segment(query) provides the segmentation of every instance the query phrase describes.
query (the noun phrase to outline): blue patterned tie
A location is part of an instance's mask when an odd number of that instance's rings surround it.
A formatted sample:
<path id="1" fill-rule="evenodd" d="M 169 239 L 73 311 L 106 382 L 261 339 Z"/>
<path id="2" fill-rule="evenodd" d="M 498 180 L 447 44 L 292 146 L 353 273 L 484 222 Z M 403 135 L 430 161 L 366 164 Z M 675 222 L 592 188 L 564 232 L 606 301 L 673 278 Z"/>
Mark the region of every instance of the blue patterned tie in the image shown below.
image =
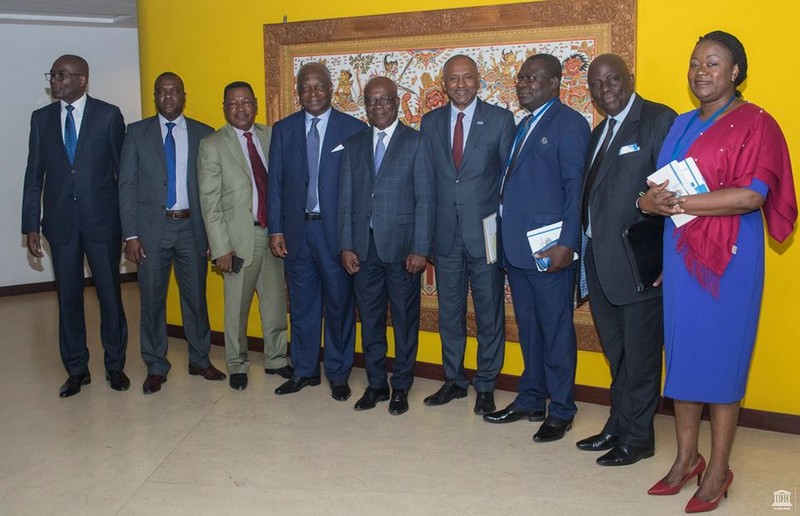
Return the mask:
<path id="1" fill-rule="evenodd" d="M 73 164 L 77 145 L 77 136 L 74 118 L 72 112 L 75 108 L 74 106 L 70 105 L 65 106 L 67 112 L 64 129 L 64 141 L 66 150 L 70 164 Z"/>
<path id="2" fill-rule="evenodd" d="M 385 131 L 381 131 L 377 134 L 378 140 L 375 148 L 374 165 L 375 175 L 377 176 L 380 167 L 385 154 L 386 149 L 383 141 L 386 135 Z"/>
<path id="3" fill-rule="evenodd" d="M 175 205 L 177 200 L 176 187 L 177 178 L 176 177 L 176 145 L 172 130 L 176 124 L 173 122 L 168 122 L 166 125 L 168 131 L 164 142 L 164 150 L 165 154 L 168 179 L 168 186 L 167 209 L 171 209 Z"/>
<path id="4" fill-rule="evenodd" d="M 307 193 L 306 208 L 307 213 L 314 212 L 318 202 L 318 186 L 319 164 L 320 137 L 317 126 L 320 119 L 315 117 L 312 121 L 311 127 L 307 135 L 306 145 L 307 147 L 307 156 L 309 168 L 309 181 Z"/>

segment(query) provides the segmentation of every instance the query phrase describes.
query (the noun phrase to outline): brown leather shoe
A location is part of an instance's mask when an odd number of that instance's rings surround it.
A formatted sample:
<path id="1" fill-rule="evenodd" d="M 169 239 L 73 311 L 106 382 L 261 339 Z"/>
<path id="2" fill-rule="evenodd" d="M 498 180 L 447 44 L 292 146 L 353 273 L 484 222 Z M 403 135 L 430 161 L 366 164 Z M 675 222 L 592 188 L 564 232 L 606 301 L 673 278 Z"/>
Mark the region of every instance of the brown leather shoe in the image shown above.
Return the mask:
<path id="1" fill-rule="evenodd" d="M 226 375 L 222 372 L 209 363 L 209 366 L 205 368 L 202 368 L 195 364 L 189 363 L 188 371 L 190 375 L 201 375 L 204 379 L 214 381 L 220 381 L 226 379 Z"/>
<path id="2" fill-rule="evenodd" d="M 154 374 L 148 374 L 143 384 L 143 394 L 151 394 L 160 391 L 163 383 L 166 383 L 167 379 L 165 376 L 158 375 Z"/>

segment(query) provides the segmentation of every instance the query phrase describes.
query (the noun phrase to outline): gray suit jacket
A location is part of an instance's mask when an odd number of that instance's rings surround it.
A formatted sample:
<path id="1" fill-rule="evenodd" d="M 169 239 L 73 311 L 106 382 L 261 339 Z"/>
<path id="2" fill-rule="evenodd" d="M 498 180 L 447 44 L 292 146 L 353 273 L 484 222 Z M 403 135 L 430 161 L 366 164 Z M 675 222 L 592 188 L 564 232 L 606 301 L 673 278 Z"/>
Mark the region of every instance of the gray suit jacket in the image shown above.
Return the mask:
<path id="1" fill-rule="evenodd" d="M 227 124 L 219 130 L 203 139 L 200 145 L 198 161 L 198 177 L 201 207 L 213 260 L 234 251 L 244 260 L 244 267 L 252 263 L 255 243 L 253 235 L 254 217 L 252 204 L 254 192 L 252 184 L 250 167 L 233 127 Z M 254 130 L 264 153 L 268 152 L 270 144 L 271 128 L 260 124 L 254 124 Z"/>
<path id="2" fill-rule="evenodd" d="M 425 256 L 430 255 L 434 221 L 434 188 L 432 171 L 421 135 L 413 129 L 399 123 L 389 143 L 377 175 L 374 169 L 373 131 L 371 127 L 346 140 L 340 177 L 338 208 L 338 233 L 339 251 L 353 250 L 360 260 L 365 260 L 368 254 L 371 223 L 376 248 L 381 261 L 388 263 L 404 261 L 409 253 Z"/>
<path id="3" fill-rule="evenodd" d="M 625 228 L 645 217 L 634 205 L 639 193 L 647 190 L 646 177 L 656 170 L 657 159 L 663 142 L 677 114 L 672 109 L 664 105 L 646 101 L 637 95 L 629 112 L 611 143 L 599 169 L 589 196 L 593 257 L 603 292 L 612 304 L 623 305 L 650 299 L 661 295 L 661 288 L 651 289 L 641 293 L 637 292 L 630 263 L 623 244 L 622 234 Z M 586 170 L 588 171 L 605 122 L 600 124 L 593 130 L 586 163 Z M 637 151 L 627 152 L 633 144 L 639 145 Z M 626 146 L 626 153 L 619 153 Z"/>
<path id="4" fill-rule="evenodd" d="M 456 171 L 452 157 L 450 138 L 450 103 L 425 115 L 422 120 L 421 129 L 434 170 L 437 196 L 436 219 L 434 235 L 434 250 L 436 254 L 449 255 L 458 223 L 467 252 L 476 259 L 485 257 L 485 248 L 482 219 L 497 211 L 499 203 L 499 182 L 505 166 L 505 161 L 515 135 L 515 125 L 512 113 L 505 109 L 478 100 L 466 143 L 460 171 Z"/>
<path id="5" fill-rule="evenodd" d="M 119 178 L 119 199 L 123 238 L 138 237 L 146 251 L 158 246 L 164 229 L 167 194 L 167 174 L 163 140 L 158 116 L 153 116 L 129 125 L 122 149 Z M 208 246 L 203 222 L 200 211 L 199 194 L 197 176 L 197 159 L 200 139 L 213 132 L 212 127 L 186 117 L 188 140 L 187 182 L 189 209 L 193 212 L 190 217 L 198 253 L 204 256 Z"/>

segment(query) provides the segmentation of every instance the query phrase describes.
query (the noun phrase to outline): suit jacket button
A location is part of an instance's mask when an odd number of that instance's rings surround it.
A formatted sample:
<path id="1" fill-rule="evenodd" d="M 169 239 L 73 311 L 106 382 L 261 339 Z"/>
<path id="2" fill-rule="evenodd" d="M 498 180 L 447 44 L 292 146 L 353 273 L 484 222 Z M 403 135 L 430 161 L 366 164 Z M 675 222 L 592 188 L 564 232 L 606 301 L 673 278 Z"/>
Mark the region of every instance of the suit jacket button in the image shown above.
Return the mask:
<path id="1" fill-rule="evenodd" d="M 167 186 L 168 182 L 166 181 L 164 181 L 163 185 L 166 186 Z"/>
<path id="2" fill-rule="evenodd" d="M 161 209 L 166 209 L 166 206 L 165 205 L 161 205 Z"/>
<path id="3" fill-rule="evenodd" d="M 76 173 L 76 170 L 75 169 L 71 169 L 71 173 L 74 174 Z"/>
<path id="4" fill-rule="evenodd" d="M 456 184 L 460 184 L 460 180 L 456 179 Z"/>

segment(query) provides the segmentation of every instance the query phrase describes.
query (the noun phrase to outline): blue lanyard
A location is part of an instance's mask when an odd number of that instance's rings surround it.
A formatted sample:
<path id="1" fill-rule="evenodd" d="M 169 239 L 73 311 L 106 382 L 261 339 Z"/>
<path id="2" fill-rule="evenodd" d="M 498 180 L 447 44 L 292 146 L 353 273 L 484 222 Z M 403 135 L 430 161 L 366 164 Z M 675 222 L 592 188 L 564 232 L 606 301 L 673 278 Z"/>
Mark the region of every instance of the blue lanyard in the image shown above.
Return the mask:
<path id="1" fill-rule="evenodd" d="M 684 154 L 689 149 L 684 149 L 684 152 L 681 151 L 685 145 L 683 141 L 686 136 L 689 129 L 699 117 L 700 109 L 697 109 L 684 129 L 673 150 L 671 161 L 675 161 L 680 156 Z M 712 114 L 708 119 L 704 121 L 699 130 L 700 133 L 704 132 L 710 125 L 712 125 L 716 118 L 728 108 L 736 98 L 735 94 L 726 104 Z"/>
<path id="2" fill-rule="evenodd" d="M 529 115 L 526 120 L 520 128 L 507 158 L 505 169 L 507 170 L 511 163 L 517 147 L 523 144 L 525 137 L 529 131 L 531 126 L 535 123 L 537 119 L 543 115 L 551 105 L 555 102 L 556 98 L 554 98 L 549 101 L 540 109 L 538 113 Z"/>

